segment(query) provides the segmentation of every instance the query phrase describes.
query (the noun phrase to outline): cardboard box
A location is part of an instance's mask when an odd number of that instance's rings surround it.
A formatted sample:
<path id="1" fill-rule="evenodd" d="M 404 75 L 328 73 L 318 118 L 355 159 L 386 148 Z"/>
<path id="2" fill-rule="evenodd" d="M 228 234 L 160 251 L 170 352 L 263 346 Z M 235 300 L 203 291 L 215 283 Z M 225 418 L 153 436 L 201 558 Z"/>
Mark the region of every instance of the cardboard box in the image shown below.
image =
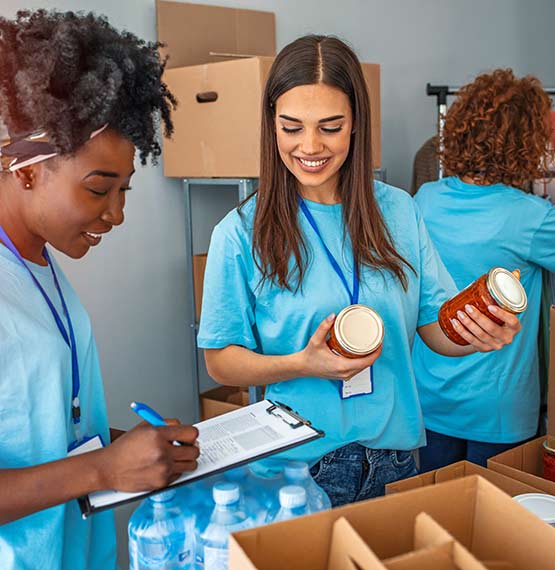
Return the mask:
<path id="1" fill-rule="evenodd" d="M 430 516 L 479 560 L 501 562 L 514 566 L 517 570 L 553 570 L 555 566 L 555 528 L 546 524 L 489 482 L 478 476 L 471 476 L 338 508 L 317 514 L 234 533 L 230 540 L 230 570 L 321 570 L 326 568 L 334 523 L 343 516 L 379 559 L 385 560 L 414 550 L 414 526 L 417 515 L 424 511 Z"/>
<path id="2" fill-rule="evenodd" d="M 164 174 L 171 177 L 204 177 L 255 178 L 259 177 L 260 145 L 261 102 L 266 79 L 273 61 L 272 57 L 255 57 L 244 59 L 168 70 L 163 77 L 179 101 L 179 106 L 172 116 L 176 128 L 172 140 L 164 139 Z M 372 113 L 372 137 L 374 168 L 381 164 L 380 132 L 380 67 L 376 64 L 363 64 L 363 69 L 370 94 Z"/>
<path id="3" fill-rule="evenodd" d="M 385 490 L 386 495 L 405 491 L 473 475 L 479 475 L 497 487 L 511 496 L 514 496 L 525 493 L 538 493 L 539 489 L 512 478 L 467 461 L 461 461 L 442 468 L 428 472 L 406 479 L 394 482 L 386 485 Z"/>
<path id="4" fill-rule="evenodd" d="M 276 53 L 275 30 L 275 17 L 274 13 L 206 6 L 157 0 L 157 24 L 159 40 L 167 45 L 162 52 L 170 56 L 164 79 L 179 102 L 178 108 L 172 115 L 175 127 L 174 138 L 163 140 L 164 160 L 164 172 L 166 176 L 183 178 L 192 177 L 257 178 L 259 174 L 260 147 L 261 100 L 266 79 Z M 381 165 L 380 69 L 378 64 L 363 64 L 363 71 L 371 94 L 373 163 L 375 168 Z"/>
<path id="5" fill-rule="evenodd" d="M 193 256 L 193 278 L 194 286 L 195 308 L 195 312 L 197 320 L 200 319 L 202 304 L 203 287 L 205 268 L 206 268 L 207 254 L 198 254 Z"/>
<path id="6" fill-rule="evenodd" d="M 201 420 L 205 420 L 214 417 L 236 410 L 244 406 L 248 405 L 249 401 L 248 389 L 232 386 L 220 386 L 212 389 L 201 394 L 200 398 L 201 414 Z"/>
<path id="7" fill-rule="evenodd" d="M 162 56 L 168 56 L 167 69 L 215 62 L 248 55 L 272 56 L 276 55 L 275 22 L 275 14 L 271 12 L 258 11 L 197 4 L 156 0 L 156 10 L 158 39 L 166 45 L 161 48 Z"/>
<path id="8" fill-rule="evenodd" d="M 488 460 L 488 468 L 492 470 L 532 486 L 543 492 L 555 495 L 555 482 L 549 481 L 543 478 L 543 442 L 547 439 L 550 446 L 555 448 L 555 305 L 550 308 L 550 333 L 549 352 L 550 356 L 548 380 L 548 417 L 547 438 L 543 436 L 538 438 L 493 457 Z"/>

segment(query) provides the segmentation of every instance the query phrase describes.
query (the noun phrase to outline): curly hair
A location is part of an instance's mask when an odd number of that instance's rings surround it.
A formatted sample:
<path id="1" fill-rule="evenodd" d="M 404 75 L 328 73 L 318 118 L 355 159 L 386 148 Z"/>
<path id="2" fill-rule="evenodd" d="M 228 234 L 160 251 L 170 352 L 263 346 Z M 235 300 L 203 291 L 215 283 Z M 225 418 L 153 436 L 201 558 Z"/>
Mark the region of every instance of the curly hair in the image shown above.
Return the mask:
<path id="1" fill-rule="evenodd" d="M 545 175 L 545 163 L 553 151 L 551 142 L 552 128 L 549 119 L 551 104 L 550 98 L 542 88 L 538 79 L 528 76 L 517 80 L 511 69 L 500 69 L 478 76 L 472 83 L 463 87 L 447 113 L 439 155 L 447 175 L 468 176 L 482 184 L 502 183 L 513 187 L 522 188 L 531 181 Z"/>
<path id="2" fill-rule="evenodd" d="M 110 25 L 105 17 L 90 14 L 41 10 L 19 11 L 14 20 L 0 18 L 0 116 L 11 134 L 29 133 L 39 130 L 47 131 L 52 144 L 59 154 L 73 154 L 87 140 L 92 132 L 106 124 L 133 143 L 139 151 L 141 163 L 145 164 L 149 155 L 154 164 L 161 153 L 157 130 L 161 119 L 166 136 L 172 136 L 173 126 L 170 115 L 177 102 L 162 80 L 165 63 L 159 56 L 160 43 L 145 42 L 127 31 L 119 32 Z"/>

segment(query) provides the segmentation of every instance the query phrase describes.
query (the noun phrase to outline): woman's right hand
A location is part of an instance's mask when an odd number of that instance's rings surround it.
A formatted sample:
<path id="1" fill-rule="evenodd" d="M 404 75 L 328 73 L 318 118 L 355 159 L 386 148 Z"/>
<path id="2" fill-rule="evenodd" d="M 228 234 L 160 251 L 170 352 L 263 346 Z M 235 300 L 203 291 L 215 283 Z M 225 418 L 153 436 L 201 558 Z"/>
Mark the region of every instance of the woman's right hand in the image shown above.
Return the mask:
<path id="1" fill-rule="evenodd" d="M 99 474 L 103 489 L 110 489 L 128 492 L 146 491 L 164 487 L 179 477 L 182 472 L 196 469 L 199 450 L 196 440 L 199 432 L 195 427 L 178 424 L 159 427 L 142 422 L 127 432 L 107 447 L 98 452 L 102 455 L 99 461 Z M 181 442 L 181 446 L 172 445 L 173 440 Z"/>
<path id="2" fill-rule="evenodd" d="M 347 381 L 360 372 L 374 363 L 381 354 L 382 346 L 377 350 L 367 357 L 352 359 L 343 357 L 332 352 L 327 345 L 326 340 L 328 333 L 333 325 L 335 319 L 335 315 L 331 314 L 323 321 L 320 324 L 307 345 L 299 354 L 302 360 L 302 364 L 303 372 L 305 376 Z"/>

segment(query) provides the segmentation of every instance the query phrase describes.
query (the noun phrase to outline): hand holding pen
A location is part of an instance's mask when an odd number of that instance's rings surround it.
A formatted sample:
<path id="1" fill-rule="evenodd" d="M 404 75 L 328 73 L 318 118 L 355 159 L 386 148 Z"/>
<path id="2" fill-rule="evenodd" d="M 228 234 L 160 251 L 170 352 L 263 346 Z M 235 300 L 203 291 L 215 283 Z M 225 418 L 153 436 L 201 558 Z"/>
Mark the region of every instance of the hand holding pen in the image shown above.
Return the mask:
<path id="1" fill-rule="evenodd" d="M 174 481 L 185 471 L 196 470 L 199 451 L 196 441 L 199 431 L 194 427 L 176 423 L 171 425 L 152 409 L 137 403 L 137 408 L 142 410 L 140 416 L 149 422 L 143 422 L 120 437 L 110 445 L 102 450 L 105 457 L 103 473 L 103 488 L 134 492 L 151 490 L 164 487 Z M 176 446 L 173 442 L 180 442 Z"/>

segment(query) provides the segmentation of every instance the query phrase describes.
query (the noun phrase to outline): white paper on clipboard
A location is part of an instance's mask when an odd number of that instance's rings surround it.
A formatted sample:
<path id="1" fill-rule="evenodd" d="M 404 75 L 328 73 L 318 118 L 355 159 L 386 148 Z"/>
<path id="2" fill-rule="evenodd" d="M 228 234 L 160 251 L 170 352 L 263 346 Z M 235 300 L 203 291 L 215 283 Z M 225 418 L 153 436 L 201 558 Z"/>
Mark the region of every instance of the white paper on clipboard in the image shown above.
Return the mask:
<path id="1" fill-rule="evenodd" d="M 185 484 L 238 465 L 253 461 L 318 438 L 324 436 L 323 432 L 316 429 L 308 422 L 286 407 L 268 400 L 259 402 L 214 418 L 195 424 L 199 432 L 198 440 L 200 451 L 197 470 L 185 473 L 169 486 Z M 130 493 L 115 491 L 99 491 L 79 500 L 84 518 L 98 511 L 132 501 L 150 494 L 150 492 Z"/>

